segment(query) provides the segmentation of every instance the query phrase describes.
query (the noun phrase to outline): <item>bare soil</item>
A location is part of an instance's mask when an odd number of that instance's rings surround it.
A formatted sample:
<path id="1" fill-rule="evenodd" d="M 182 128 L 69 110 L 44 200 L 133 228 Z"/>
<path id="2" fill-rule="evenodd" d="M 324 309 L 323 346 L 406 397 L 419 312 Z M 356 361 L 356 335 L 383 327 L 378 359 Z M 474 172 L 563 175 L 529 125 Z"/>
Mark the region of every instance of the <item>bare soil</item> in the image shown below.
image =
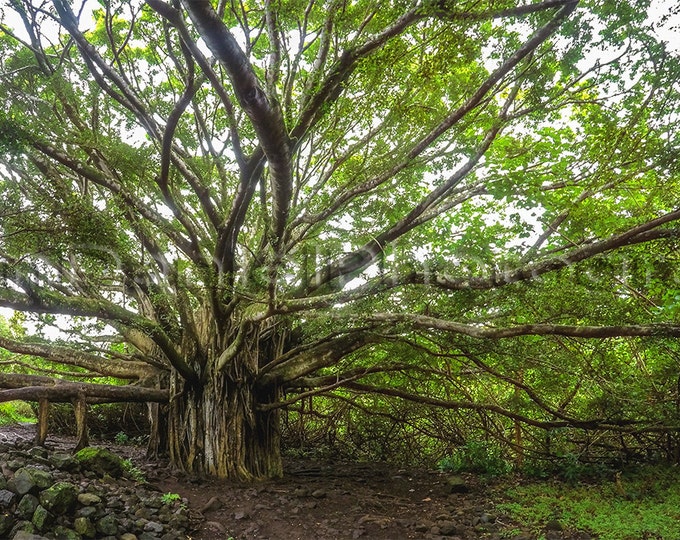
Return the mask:
<path id="1" fill-rule="evenodd" d="M 519 540 L 537 538 L 537 532 L 524 529 L 496 508 L 504 499 L 504 492 L 514 481 L 507 479 L 492 481 L 469 475 L 462 475 L 463 484 L 452 488 L 465 492 L 451 493 L 451 475 L 433 470 L 402 470 L 383 463 L 340 463 L 293 460 L 287 461 L 283 479 L 250 484 L 191 477 L 173 470 L 165 462 L 150 462 L 144 458 L 144 450 L 138 447 L 117 445 L 106 441 L 95 441 L 93 445 L 104 446 L 133 461 L 143 472 L 148 481 L 163 493 L 176 493 L 186 499 L 191 512 L 193 530 L 187 538 L 192 540 L 247 539 L 292 540 L 372 539 L 379 540 L 421 539 L 445 540 L 513 538 Z M 33 440 L 35 427 L 30 425 L 0 427 L 0 443 Z M 542 530 L 540 534 L 549 540 L 566 539 L 588 540 L 590 536 L 579 531 Z M 74 443 L 72 438 L 50 436 L 45 446 L 67 448 Z"/>

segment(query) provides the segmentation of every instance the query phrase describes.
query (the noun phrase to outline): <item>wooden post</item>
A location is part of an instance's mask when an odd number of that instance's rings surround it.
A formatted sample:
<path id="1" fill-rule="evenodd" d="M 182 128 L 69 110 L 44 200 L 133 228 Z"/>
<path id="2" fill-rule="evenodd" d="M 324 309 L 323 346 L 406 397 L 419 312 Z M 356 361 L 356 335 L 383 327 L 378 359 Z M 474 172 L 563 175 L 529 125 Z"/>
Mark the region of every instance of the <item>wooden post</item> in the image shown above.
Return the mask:
<path id="1" fill-rule="evenodd" d="M 85 447 L 89 446 L 87 423 L 87 404 L 84 396 L 81 395 L 73 401 L 77 431 L 77 439 L 74 451 L 78 451 Z"/>
<path id="2" fill-rule="evenodd" d="M 38 422 L 35 443 L 38 446 L 43 446 L 45 442 L 48 432 L 48 425 L 50 405 L 49 401 L 45 398 L 39 399 L 38 414 Z"/>

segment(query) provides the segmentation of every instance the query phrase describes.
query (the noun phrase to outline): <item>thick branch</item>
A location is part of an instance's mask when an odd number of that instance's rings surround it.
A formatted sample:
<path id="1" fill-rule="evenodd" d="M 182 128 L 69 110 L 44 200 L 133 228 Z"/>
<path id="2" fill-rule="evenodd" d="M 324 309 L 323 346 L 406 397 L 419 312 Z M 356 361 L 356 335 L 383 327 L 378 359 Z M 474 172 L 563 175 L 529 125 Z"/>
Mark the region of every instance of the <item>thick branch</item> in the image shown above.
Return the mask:
<path id="1" fill-rule="evenodd" d="M 157 374 L 158 370 L 143 362 L 114 360 L 62 346 L 40 343 L 31 343 L 13 340 L 0 335 L 0 347 L 14 353 L 42 357 L 52 362 L 85 368 L 101 375 L 125 379 L 144 379 Z"/>
<path id="2" fill-rule="evenodd" d="M 544 429 L 550 429 L 562 427 L 574 427 L 591 430 L 600 429 L 614 429 L 635 424 L 635 421 L 623 420 L 597 419 L 566 421 L 562 420 L 554 421 L 540 421 L 508 410 L 496 405 L 461 401 L 445 400 L 422 395 L 418 395 L 392 388 L 386 388 L 353 382 L 349 382 L 342 386 L 352 390 L 363 393 L 373 393 L 395 397 L 416 403 L 450 409 L 459 409 L 492 412 L 529 425 Z"/>
<path id="3" fill-rule="evenodd" d="M 394 324 L 403 323 L 418 328 L 444 331 L 480 339 L 502 339 L 528 335 L 556 335 L 572 337 L 600 339 L 618 337 L 680 337 L 680 325 L 672 324 L 602 326 L 539 324 L 528 324 L 501 328 L 477 326 L 450 321 L 422 315 L 406 314 L 376 313 L 368 319 L 377 322 Z"/>
<path id="4" fill-rule="evenodd" d="M 214 10 L 209 0 L 185 0 L 183 3 L 199 33 L 215 56 L 226 69 L 239 102 L 250 119 L 257 134 L 260 144 L 268 163 L 272 190 L 272 205 L 274 245 L 278 249 L 288 217 L 292 192 L 291 156 L 287 131 L 279 105 L 263 89 L 250 63 L 234 37 Z"/>
<path id="5" fill-rule="evenodd" d="M 0 391 L 0 402 L 19 400 L 37 401 L 41 399 L 46 399 L 57 402 L 68 402 L 75 398 L 82 397 L 124 402 L 159 402 L 164 403 L 169 401 L 169 390 L 142 387 L 129 385 L 121 386 L 68 382 L 42 377 L 0 373 L 0 388 L 6 388 Z M 27 387 L 26 384 L 33 384 Z"/>

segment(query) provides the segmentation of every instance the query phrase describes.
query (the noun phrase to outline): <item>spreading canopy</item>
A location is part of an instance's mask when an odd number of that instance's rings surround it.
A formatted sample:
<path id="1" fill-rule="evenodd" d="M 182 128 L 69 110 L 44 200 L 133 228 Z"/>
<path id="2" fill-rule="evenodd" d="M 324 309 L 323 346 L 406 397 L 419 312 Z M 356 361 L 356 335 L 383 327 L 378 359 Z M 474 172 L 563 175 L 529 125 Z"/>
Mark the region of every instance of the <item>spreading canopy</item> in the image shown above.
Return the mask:
<path id="1" fill-rule="evenodd" d="M 568 411 L 586 370 L 576 357 L 592 367 L 594 340 L 608 340 L 610 352 L 633 346 L 644 351 L 680 334 L 677 318 L 678 153 L 679 60 L 654 34 L 648 0 L 619 4 L 573 0 L 452 2 L 446 1 L 242 0 L 238 2 L 138 0 L 37 2 L 10 0 L 3 5 L 0 32 L 0 153 L 0 306 L 31 314 L 25 326 L 38 336 L 2 332 L 0 347 L 100 375 L 155 383 L 167 389 L 166 372 L 195 387 L 221 372 L 263 388 L 280 388 L 256 405 L 269 411 L 320 391 L 373 392 L 450 408 L 482 408 L 539 425 L 626 425 L 621 418 L 577 417 Z M 462 383 L 468 365 L 529 396 L 532 405 L 515 410 Z M 56 339 L 39 339 L 41 330 L 52 324 L 62 327 Z M 553 374 L 550 380 L 519 376 L 540 368 Z M 4 387 L 18 386 L 4 374 Z"/>

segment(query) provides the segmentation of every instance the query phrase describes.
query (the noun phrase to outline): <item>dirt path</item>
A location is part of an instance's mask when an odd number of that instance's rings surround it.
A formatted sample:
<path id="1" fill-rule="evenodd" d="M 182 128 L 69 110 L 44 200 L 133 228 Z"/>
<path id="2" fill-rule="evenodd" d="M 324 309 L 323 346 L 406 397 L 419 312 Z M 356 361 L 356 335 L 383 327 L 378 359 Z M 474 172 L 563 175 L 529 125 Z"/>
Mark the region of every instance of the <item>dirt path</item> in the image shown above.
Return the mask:
<path id="1" fill-rule="evenodd" d="M 380 540 L 425 539 L 439 540 L 448 539 L 505 539 L 526 540 L 537 537 L 495 509 L 503 498 L 503 486 L 469 476 L 455 478 L 437 471 L 399 470 L 386 464 L 326 463 L 306 461 L 287 461 L 284 479 L 247 485 L 230 482 L 192 478 L 170 470 L 166 463 L 145 462 L 141 448 L 94 442 L 129 458 L 143 471 L 148 481 L 164 493 L 176 493 L 187 499 L 195 529 L 190 536 L 190 540 L 247 540 L 254 539 L 287 540 L 375 539 Z M 32 440 L 35 427 L 28 425 L 0 427 L 0 443 Z M 591 538 L 584 534 L 571 534 L 561 531 L 548 531 L 544 536 L 549 540 Z M 48 437 L 47 446 L 67 449 L 74 441 L 65 437 Z"/>

